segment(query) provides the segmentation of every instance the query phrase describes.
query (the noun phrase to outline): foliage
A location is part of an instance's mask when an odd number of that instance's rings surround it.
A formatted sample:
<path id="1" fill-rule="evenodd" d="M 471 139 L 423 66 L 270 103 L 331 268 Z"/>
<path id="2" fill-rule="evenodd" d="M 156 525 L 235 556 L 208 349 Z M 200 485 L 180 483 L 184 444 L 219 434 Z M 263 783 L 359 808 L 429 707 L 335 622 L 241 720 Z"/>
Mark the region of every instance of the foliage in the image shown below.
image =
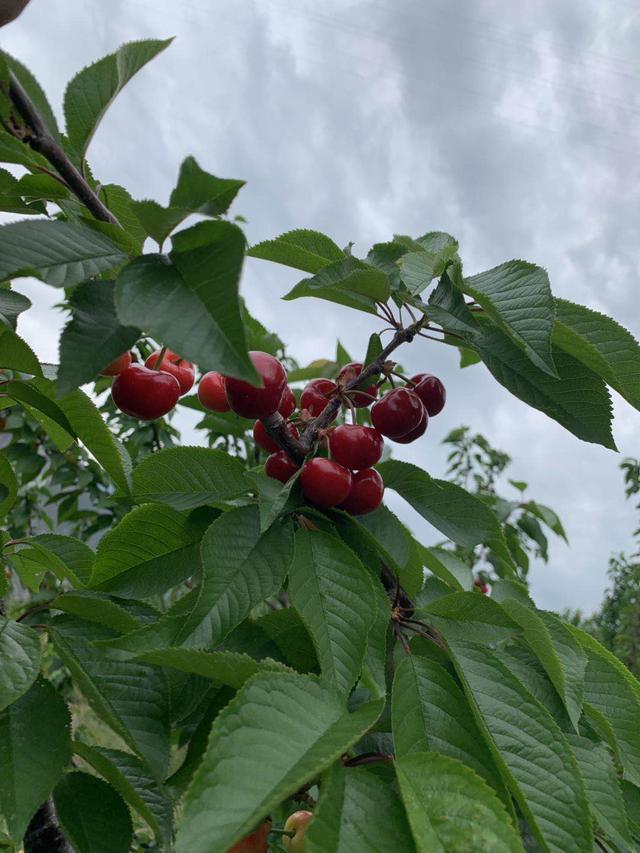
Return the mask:
<path id="1" fill-rule="evenodd" d="M 639 346 L 620 325 L 592 310 L 554 299 L 544 269 L 516 259 L 478 275 L 464 275 L 457 241 L 448 234 L 396 235 L 358 259 L 325 235 L 301 228 L 251 247 L 227 213 L 243 182 L 211 175 L 187 157 L 167 206 L 132 198 L 120 185 L 100 185 L 86 160 L 88 146 L 107 108 L 130 78 L 168 43 L 134 42 L 78 73 L 64 96 L 65 132 L 61 133 L 39 85 L 21 65 L 5 55 L 0 65 L 0 154 L 12 169 L 0 184 L 0 208 L 26 217 L 0 227 L 0 398 L 10 442 L 0 453 L 0 510 L 10 527 L 0 535 L 5 571 L 32 592 L 28 600 L 8 594 L 0 628 L 0 837 L 6 848 L 32 850 L 45 814 L 56 812 L 60 830 L 79 851 L 146 849 L 222 853 L 270 819 L 269 849 L 281 851 L 286 816 L 304 806 L 314 810 L 306 844 L 312 850 L 396 850 L 524 850 L 571 851 L 632 849 L 640 843 L 640 684 L 613 655 L 585 632 L 535 607 L 522 583 L 532 547 L 544 556 L 547 540 L 533 532 L 534 520 L 563 535 L 554 513 L 533 501 L 503 501 L 495 488 L 507 460 L 465 429 L 452 438 L 454 483 L 390 458 L 377 467 L 385 482 L 447 538 L 446 548 L 425 548 L 386 506 L 358 519 L 336 509 L 321 511 L 304 501 L 296 479 L 282 486 L 264 476 L 249 422 L 229 413 L 206 413 L 194 394 L 180 404 L 201 412 L 208 447 L 181 447 L 169 420 L 143 424 L 115 412 L 101 370 L 128 347 L 142 360 L 154 344 L 172 347 L 204 369 L 255 382 L 249 349 L 266 350 L 283 358 L 294 386 L 316 376 L 334 376 L 351 358 L 340 343 L 335 357 L 301 367 L 286 357 L 282 343 L 248 313 L 238 293 L 245 255 L 293 267 L 305 274 L 285 299 L 313 297 L 349 306 L 390 324 L 395 335 L 386 346 L 372 336 L 361 378 L 390 388 L 396 347 L 425 337 L 459 349 L 464 365 L 482 361 L 499 384 L 582 439 L 614 448 L 609 385 L 638 405 Z M 11 282 L 27 274 L 56 289 L 70 315 L 60 341 L 58 365 L 41 365 L 18 331 L 20 314 L 30 306 Z M 471 564 L 480 556 L 493 566 L 491 597 L 474 590 Z M 322 442 L 323 415 L 299 419 L 303 450 Z M 106 743 L 80 718 L 80 694 L 110 739 Z M 285 447 L 282 422 L 274 415 L 269 432 Z M 141 254 L 147 237 L 158 242 L 159 253 Z"/>

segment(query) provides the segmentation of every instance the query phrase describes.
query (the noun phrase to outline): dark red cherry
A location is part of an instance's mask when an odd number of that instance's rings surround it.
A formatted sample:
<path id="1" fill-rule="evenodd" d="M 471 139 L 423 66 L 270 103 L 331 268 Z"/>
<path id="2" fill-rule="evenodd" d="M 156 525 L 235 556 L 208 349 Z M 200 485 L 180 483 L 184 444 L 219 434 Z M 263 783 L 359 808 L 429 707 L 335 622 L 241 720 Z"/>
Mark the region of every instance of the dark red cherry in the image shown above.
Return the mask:
<path id="1" fill-rule="evenodd" d="M 116 376 L 132 364 L 132 357 L 131 352 L 127 351 L 107 365 L 100 373 L 100 375 L 107 376 Z"/>
<path id="2" fill-rule="evenodd" d="M 478 591 L 485 595 L 489 594 L 489 585 L 482 580 L 482 579 L 478 577 L 474 579 L 474 587 L 478 589 Z"/>
<path id="3" fill-rule="evenodd" d="M 322 508 L 327 508 L 338 505 L 344 501 L 350 492 L 352 476 L 350 471 L 335 461 L 320 457 L 316 457 L 306 462 L 301 472 L 300 479 L 303 493 L 310 502 Z"/>
<path id="4" fill-rule="evenodd" d="M 446 400 L 446 389 L 442 382 L 435 376 L 430 374 L 422 373 L 412 377 L 411 380 L 415 385 L 413 389 L 415 393 L 419 396 L 425 407 L 429 416 L 432 417 L 440 413 L 444 407 Z"/>
<path id="5" fill-rule="evenodd" d="M 382 501 L 384 493 L 384 484 L 381 476 L 374 468 L 368 468 L 357 472 L 353 476 L 351 489 L 345 501 L 339 507 L 352 515 L 362 515 L 373 511 L 379 507 Z"/>
<path id="6" fill-rule="evenodd" d="M 365 407 L 371 405 L 378 394 L 377 384 L 373 383 L 359 392 L 355 391 L 349 392 L 351 401 L 355 407 Z M 338 375 L 338 383 L 345 383 L 360 375 L 363 368 L 362 363 L 350 363 L 341 369 Z"/>
<path id="7" fill-rule="evenodd" d="M 201 377 L 198 387 L 198 397 L 203 407 L 211 411 L 220 412 L 227 412 L 231 410 L 226 396 L 225 377 L 217 371 L 210 371 Z"/>
<path id="8" fill-rule="evenodd" d="M 314 417 L 320 414 L 335 395 L 338 385 L 329 379 L 321 378 L 309 382 L 302 392 L 300 403 L 300 408 L 308 410 Z"/>
<path id="9" fill-rule="evenodd" d="M 193 387 L 195 376 L 195 369 L 193 364 L 170 350 L 166 349 L 163 359 L 158 369 L 171 374 L 178 380 L 182 395 L 188 392 Z M 156 368 L 161 351 L 156 351 L 149 356 L 145 361 L 145 365 L 150 368 Z"/>
<path id="10" fill-rule="evenodd" d="M 227 399 L 232 410 L 243 417 L 253 419 L 264 419 L 277 411 L 286 385 L 287 377 L 283 366 L 276 358 L 266 353 L 258 351 L 250 351 L 249 355 L 258 373 L 262 377 L 263 387 L 257 387 L 245 381 L 230 377 L 225 379 Z"/>
<path id="11" fill-rule="evenodd" d="M 253 430 L 253 437 L 257 444 L 266 451 L 270 453 L 277 453 L 281 448 L 268 433 L 262 421 L 256 421 Z M 288 424 L 287 427 L 290 434 L 295 438 L 299 438 L 299 433 L 294 424 Z"/>
<path id="12" fill-rule="evenodd" d="M 330 433 L 329 445 L 332 458 L 340 464 L 352 470 L 359 470 L 371 467 L 379 462 L 384 448 L 384 441 L 382 436 L 376 429 L 366 426 L 346 424 L 337 427 Z"/>
<path id="13" fill-rule="evenodd" d="M 411 443 L 423 435 L 428 427 L 429 417 L 425 409 L 423 408 L 424 413 L 422 419 L 416 427 L 403 436 L 392 438 L 396 443 L 405 444 Z"/>
<path id="14" fill-rule="evenodd" d="M 265 463 L 265 472 L 268 476 L 285 484 L 297 471 L 299 467 L 288 455 L 284 450 L 279 450 L 268 457 Z"/>
<path id="15" fill-rule="evenodd" d="M 134 363 L 117 375 L 110 390 L 115 404 L 120 410 L 133 417 L 145 420 L 153 420 L 164 415 L 174 408 L 180 396 L 180 386 L 178 380 L 172 375 L 161 370 L 154 370 L 138 363 Z"/>
<path id="16" fill-rule="evenodd" d="M 419 425 L 423 417 L 425 410 L 421 400 L 413 391 L 407 388 L 397 388 L 388 392 L 372 406 L 371 417 L 374 427 L 382 434 L 395 440 L 412 431 Z"/>
<path id="17" fill-rule="evenodd" d="M 278 411 L 284 419 L 288 419 L 294 412 L 297 404 L 295 395 L 291 388 L 287 385 L 284 390 L 279 404 Z"/>

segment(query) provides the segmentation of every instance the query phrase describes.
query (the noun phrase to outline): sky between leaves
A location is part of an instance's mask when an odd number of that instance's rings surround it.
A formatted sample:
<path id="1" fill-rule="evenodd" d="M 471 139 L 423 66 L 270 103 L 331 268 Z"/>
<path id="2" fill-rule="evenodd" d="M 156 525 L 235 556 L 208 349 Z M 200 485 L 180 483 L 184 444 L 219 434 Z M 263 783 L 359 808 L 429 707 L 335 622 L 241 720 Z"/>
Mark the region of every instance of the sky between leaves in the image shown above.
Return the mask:
<path id="1" fill-rule="evenodd" d="M 628 1 L 537 0 L 524 8 L 507 0 L 362 0 L 327 0 L 320 5 L 309 0 L 152 0 L 33 0 L 22 17 L 2 31 L 2 47 L 27 64 L 42 83 L 59 116 L 64 85 L 77 70 L 131 39 L 176 35 L 175 43 L 129 84 L 107 114 L 88 155 L 99 180 L 124 184 L 136 198 L 154 198 L 166 204 L 181 161 L 190 153 L 216 176 L 248 180 L 232 210 L 248 218 L 247 235 L 252 244 L 298 226 L 321 230 L 362 256 L 373 242 L 389 239 L 394 232 L 416 236 L 429 230 L 447 230 L 459 239 L 466 272 L 472 274 L 512 258 L 523 258 L 547 267 L 554 293 L 613 315 L 639 336 L 637 223 L 639 219 L 640 63 L 637 57 L 640 9 Z M 552 542 L 550 564 L 532 569 L 532 590 L 539 607 L 594 609 L 601 600 L 609 552 L 630 547 L 635 513 L 623 499 L 620 458 L 640 452 L 640 416 L 616 395 L 614 431 L 621 455 L 578 441 L 554 422 L 509 396 L 481 365 L 460 372 L 456 351 L 421 340 L 399 356 L 408 371 L 431 370 L 448 385 L 448 406 L 416 444 L 394 448 L 394 455 L 420 465 L 437 477 L 445 471 L 445 452 L 439 442 L 453 426 L 468 424 L 515 458 L 510 476 L 530 482 L 530 495 L 556 508 L 566 525 L 572 548 Z M 278 301 L 302 275 L 256 260 L 248 260 L 242 288 L 251 310 L 286 341 L 300 362 L 333 355 L 337 335 L 355 359 L 362 356 L 375 321 L 329 303 L 312 300 Z M 35 301 L 19 327 L 42 359 L 56 361 L 57 329 L 51 309 L 60 294 L 44 285 L 23 279 L 16 287 Z M 389 503 L 427 544 L 438 536 L 400 500 Z M 189 414 L 176 419 L 187 440 L 199 441 Z"/>

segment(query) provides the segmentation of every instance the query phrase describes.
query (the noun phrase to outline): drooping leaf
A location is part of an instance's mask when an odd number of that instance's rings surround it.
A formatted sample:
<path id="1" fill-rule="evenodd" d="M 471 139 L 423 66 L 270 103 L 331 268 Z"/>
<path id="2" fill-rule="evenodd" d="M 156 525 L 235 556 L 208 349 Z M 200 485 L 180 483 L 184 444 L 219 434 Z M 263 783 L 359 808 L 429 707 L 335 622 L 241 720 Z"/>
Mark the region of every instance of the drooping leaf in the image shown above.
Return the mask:
<path id="1" fill-rule="evenodd" d="M 64 775 L 54 789 L 53 798 L 57 817 L 67 838 L 72 842 L 74 849 L 78 853 L 128 853 L 133 838 L 133 829 L 130 814 L 120 795 L 107 783 L 93 775 L 80 771 L 74 771 Z"/>
<path id="2" fill-rule="evenodd" d="M 472 770 L 456 759 L 430 752 L 420 752 L 398 758 L 395 764 L 400 789 L 418 853 L 446 853 L 450 851 L 483 850 L 505 853 L 524 853 L 522 843 L 503 805 L 490 787 Z"/>
<path id="3" fill-rule="evenodd" d="M 30 382 L 25 382 L 21 380 L 15 380 L 3 385 L 3 390 L 10 398 L 19 403 L 24 403 L 42 413 L 64 431 L 69 437 L 73 438 L 75 434 L 72 426 L 60 406 L 39 390 L 38 386 Z"/>
<path id="4" fill-rule="evenodd" d="M 297 609 L 314 641 L 323 676 L 343 693 L 348 694 L 360 672 L 364 659 L 371 616 L 376 606 L 370 575 L 354 553 L 336 537 L 321 531 L 298 530 L 295 537 L 295 555 L 289 571 L 289 593 L 293 606 Z"/>
<path id="5" fill-rule="evenodd" d="M 27 691 L 38 675 L 40 667 L 40 643 L 38 635 L 34 630 L 27 626 L 0 616 L 0 711 L 14 702 Z"/>
<path id="6" fill-rule="evenodd" d="M 88 147 L 96 129 L 113 100 L 130 79 L 148 62 L 169 45 L 173 39 L 161 40 L 149 40 L 126 43 L 114 53 L 106 56 L 79 72 L 68 84 L 64 98 L 64 112 L 69 143 L 76 151 L 80 159 L 84 159 Z"/>
<path id="7" fill-rule="evenodd" d="M 380 713 L 381 704 L 377 702 L 362 706 L 352 714 L 345 713 L 344 700 L 335 689 L 323 684 L 312 676 L 267 673 L 255 675 L 217 717 L 212 728 L 207 751 L 186 796 L 184 811 L 176 842 L 176 853 L 208 853 L 212 849 L 225 850 L 251 831 L 276 805 L 326 769 L 371 727 Z"/>
<path id="8" fill-rule="evenodd" d="M 17 844 L 21 839 L 33 815 L 54 787 L 70 757 L 70 717 L 66 704 L 47 681 L 38 680 L 15 702 L 0 712 L 0 811 L 4 817 L 11 837 Z"/>
<path id="9" fill-rule="evenodd" d="M 282 234 L 274 240 L 268 240 L 252 246 L 247 252 L 248 256 L 267 260 L 312 273 L 317 273 L 324 267 L 336 261 L 342 261 L 345 257 L 344 252 L 326 235 L 313 231 L 299 229 Z"/>

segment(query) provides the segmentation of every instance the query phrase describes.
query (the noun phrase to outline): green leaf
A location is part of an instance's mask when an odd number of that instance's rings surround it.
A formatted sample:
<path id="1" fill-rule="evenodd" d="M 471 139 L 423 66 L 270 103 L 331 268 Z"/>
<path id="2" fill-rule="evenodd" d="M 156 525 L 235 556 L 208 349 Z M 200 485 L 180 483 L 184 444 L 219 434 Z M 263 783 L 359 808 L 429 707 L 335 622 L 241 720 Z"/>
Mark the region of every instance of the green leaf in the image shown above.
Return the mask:
<path id="1" fill-rule="evenodd" d="M 421 547 L 413 537 L 410 532 L 394 513 L 382 504 L 378 509 L 359 518 L 357 524 L 367 529 L 372 537 L 392 559 L 402 585 L 410 595 L 416 594 L 421 587 L 424 579 L 423 565 Z"/>
<path id="2" fill-rule="evenodd" d="M 554 323 L 555 307 L 547 273 L 539 266 L 520 260 L 513 260 L 485 272 L 460 280 L 459 287 L 482 306 L 494 322 L 522 349 L 537 368 L 553 377 L 557 377 L 551 346 L 551 336 Z"/>
<path id="3" fill-rule="evenodd" d="M 289 571 L 289 595 L 314 641 L 323 676 L 344 694 L 348 694 L 360 674 L 367 645 L 367 635 L 371 618 L 377 606 L 369 573 L 354 553 L 335 536 L 319 531 L 299 530 L 295 536 L 295 555 Z"/>
<path id="4" fill-rule="evenodd" d="M 330 850 L 336 853 L 387 853 L 391 851 L 413 851 L 414 845 L 402 803 L 393 788 L 367 768 L 345 768 L 337 762 L 325 775 L 321 783 L 321 795 L 304 838 L 304 848 L 307 853 L 325 853 Z"/>
<path id="5" fill-rule="evenodd" d="M 21 85 L 34 105 L 41 119 L 54 139 L 60 142 L 60 134 L 54 114 L 42 88 L 34 76 L 26 66 L 6 52 L 2 51 L 2 57 Z"/>
<path id="6" fill-rule="evenodd" d="M 163 849 L 170 849 L 173 823 L 173 802 L 166 789 L 155 781 L 138 758 L 130 753 L 108 748 L 91 746 L 74 740 L 72 746 L 74 753 L 82 758 L 98 772 L 142 818 L 152 830 L 157 840 L 163 844 Z"/>
<path id="7" fill-rule="evenodd" d="M 355 257 L 348 257 L 332 263 L 310 278 L 302 279 L 283 299 L 292 300 L 297 298 L 314 296 L 371 313 L 376 314 L 376 301 L 386 302 L 390 294 L 389 280 L 385 273 L 368 265 Z"/>
<path id="8" fill-rule="evenodd" d="M 28 344 L 11 329 L 4 325 L 0 324 L 0 367 L 8 368 L 32 375 L 41 376 L 42 372 L 39 362 L 35 354 Z"/>
<path id="9" fill-rule="evenodd" d="M 183 672 L 196 674 L 237 690 L 249 679 L 257 673 L 263 671 L 287 671 L 288 667 L 269 658 L 257 661 L 247 654 L 228 651 L 217 651 L 209 652 L 198 649 L 177 647 L 151 651 L 139 656 L 138 660 L 163 667 L 170 667 Z"/>
<path id="10" fill-rule="evenodd" d="M 379 357 L 383 350 L 382 342 L 379 334 L 374 333 L 370 336 L 365 357 L 363 363 L 365 366 L 370 364 Z"/>
<path id="11" fill-rule="evenodd" d="M 172 231 L 192 212 L 181 208 L 164 207 L 155 201 L 144 198 L 144 200 L 132 200 L 131 209 L 148 235 L 157 242 L 160 249 Z"/>
<path id="12" fill-rule="evenodd" d="M 28 545 L 35 553 L 30 557 L 33 561 L 41 563 L 47 570 L 51 571 L 61 580 L 68 580 L 74 588 L 80 588 L 87 585 L 90 577 L 94 554 L 91 548 L 77 538 L 53 534 L 40 534 L 27 540 Z"/>
<path id="13" fill-rule="evenodd" d="M 38 680 L 17 701 L 0 712 L 0 813 L 4 816 L 10 836 L 17 845 L 22 838 L 31 818 L 53 789 L 70 757 L 70 716 L 66 704 L 47 681 Z"/>
<path id="14" fill-rule="evenodd" d="M 93 709 L 152 770 L 157 778 L 163 778 L 168 765 L 169 755 L 169 712 L 167 684 L 163 674 L 151 666 L 129 661 L 115 661 L 108 658 L 105 652 L 95 646 L 95 641 L 109 639 L 114 636 L 113 632 L 101 626 L 81 621 L 73 617 L 61 616 L 50 621 L 50 632 L 55 648 Z"/>
<path id="15" fill-rule="evenodd" d="M 124 252 L 106 236 L 83 225 L 71 222 L 38 220 L 9 223 L 0 227 L 0 280 L 32 275 L 55 287 L 68 287 L 108 271 L 121 264 L 126 258 Z"/>
<path id="16" fill-rule="evenodd" d="M 461 762 L 446 756 L 424 751 L 398 759 L 395 763 L 396 773 L 417 849 L 421 853 L 449 853 L 455 851 L 485 850 L 497 853 L 525 853 L 522 843 L 503 805 L 483 780 Z"/>
<path id="17" fill-rule="evenodd" d="M 636 409 L 640 408 L 640 346 L 633 336 L 613 319 L 594 310 L 560 299 L 556 299 L 556 321 L 553 332 L 553 340 L 555 345 L 585 365 L 625 398 Z"/>
<path id="18" fill-rule="evenodd" d="M 27 626 L 0 616 L 0 711 L 14 702 L 27 691 L 38 675 L 40 667 L 40 641 L 36 632 Z"/>
<path id="19" fill-rule="evenodd" d="M 2 287 L 0 290 L 0 324 L 8 325 L 15 331 L 18 316 L 23 312 L 29 309 L 32 305 L 31 301 L 26 297 L 19 293 Z M 8 344 L 5 340 L 3 347 Z"/>
<path id="20" fill-rule="evenodd" d="M 298 229 L 283 234 L 273 240 L 264 241 L 253 246 L 247 252 L 248 256 L 267 260 L 312 273 L 317 273 L 323 268 L 336 261 L 342 261 L 345 257 L 345 253 L 328 237 L 320 232 Z"/>
<path id="21" fill-rule="evenodd" d="M 0 518 L 6 515 L 10 510 L 14 504 L 18 493 L 18 482 L 12 467 L 7 459 L 6 452 L 0 452 L 0 484 L 3 489 L 3 494 L 0 494 Z"/>
<path id="22" fill-rule="evenodd" d="M 4 130 L 0 130 L 0 161 L 6 163 L 14 163 L 23 165 L 30 169 L 47 169 L 51 166 L 45 158 Z"/>
<path id="23" fill-rule="evenodd" d="M 104 57 L 81 71 L 68 83 L 64 98 L 64 112 L 69 143 L 77 152 L 80 159 L 84 159 L 88 147 L 98 125 L 115 97 L 132 77 L 148 62 L 169 45 L 173 39 L 136 41 L 125 44 L 114 53 Z"/>
<path id="24" fill-rule="evenodd" d="M 344 700 L 337 691 L 310 676 L 267 673 L 254 676 L 218 716 L 213 725 L 207 751 L 186 796 L 183 816 L 176 840 L 176 853 L 208 853 L 212 850 L 225 850 L 254 829 L 256 824 L 281 802 L 326 769 L 374 724 L 381 711 L 381 703 L 377 702 L 362 706 L 352 714 L 345 713 Z"/>
<path id="25" fill-rule="evenodd" d="M 125 804 L 119 795 L 109 784 L 98 778 L 85 772 L 76 771 L 67 774 L 59 781 L 54 790 L 53 797 L 56 813 L 65 835 L 71 842 L 76 853 L 128 853 L 133 837 L 133 829 L 130 814 Z"/>
<path id="26" fill-rule="evenodd" d="M 196 447 L 167 448 L 147 457 L 136 467 L 133 476 L 133 495 L 140 502 L 162 502 L 178 510 L 184 510 L 216 502 L 235 498 L 247 493 L 249 485 L 244 476 L 242 463 L 223 451 Z"/>
<path id="27" fill-rule="evenodd" d="M 38 385 L 20 380 L 15 380 L 2 386 L 2 390 L 13 400 L 19 403 L 24 403 L 42 413 L 65 432 L 72 439 L 75 434 L 72 426 L 61 408 L 45 394 L 40 391 Z"/>
<path id="28" fill-rule="evenodd" d="M 585 786 L 593 818 L 596 823 L 614 843 L 624 849 L 630 848 L 633 844 L 630 834 L 621 787 L 611 755 L 604 744 L 594 742 L 585 737 L 569 734 L 567 737 L 576 758 Z"/>
<path id="29" fill-rule="evenodd" d="M 435 752 L 460 760 L 477 773 L 498 792 L 504 801 L 508 802 L 509 798 L 490 752 L 474 720 L 462 689 L 445 669 L 436 662 L 423 657 L 413 655 L 404 658 L 396 670 L 393 683 L 392 704 L 393 737 L 397 759 L 421 751 Z"/>
<path id="30" fill-rule="evenodd" d="M 500 604 L 488 597 L 474 592 L 457 592 L 440 596 L 419 608 L 415 614 L 427 613 L 429 617 L 444 634 L 447 639 L 458 637 L 462 639 L 471 635 L 478 642 L 493 643 L 501 639 L 507 639 L 520 634 L 520 627 Z"/>
<path id="31" fill-rule="evenodd" d="M 194 157 L 190 156 L 185 159 L 181 165 L 177 184 L 170 197 L 170 206 L 209 216 L 216 216 L 226 213 L 233 200 L 239 191 L 245 184 L 243 180 L 225 179 L 218 178 L 202 169 L 198 164 Z"/>
<path id="32" fill-rule="evenodd" d="M 458 243 L 452 236 L 442 232 L 432 232 L 417 240 L 420 250 L 404 253 L 397 262 L 402 280 L 411 293 L 416 294 L 420 293 L 430 284 L 433 279 L 442 275 L 450 261 L 455 257 L 458 249 Z"/>
<path id="33" fill-rule="evenodd" d="M 297 611 L 292 606 L 268 612 L 257 620 L 257 625 L 276 645 L 286 662 L 300 672 L 319 671 L 316 653 L 311 639 Z"/>
<path id="34" fill-rule="evenodd" d="M 114 296 L 115 286 L 111 281 L 89 281 L 78 286 L 73 292 L 69 301 L 73 316 L 66 325 L 60 338 L 60 362 L 57 381 L 59 395 L 63 396 L 95 378 L 102 369 L 133 346 L 140 335 L 139 329 L 121 325 L 116 315 Z"/>
<path id="35" fill-rule="evenodd" d="M 473 342 L 484 362 L 497 381 L 525 403 L 545 413 L 582 440 L 600 444 L 611 449 L 616 449 L 611 432 L 611 400 L 605 385 L 598 376 L 570 355 L 554 347 L 553 356 L 559 379 L 555 379 L 536 368 L 522 351 L 504 334 L 497 328 L 484 328 L 481 333 L 474 336 Z"/>
<path id="36" fill-rule="evenodd" d="M 133 207 L 134 203 L 128 191 L 122 186 L 115 184 L 105 184 L 100 187 L 100 195 L 109 209 L 116 217 L 120 223 L 123 232 L 133 251 L 137 254 L 141 252 L 147 233 L 136 214 Z"/>
<path id="37" fill-rule="evenodd" d="M 111 629 L 120 634 L 129 633 L 141 627 L 141 623 L 127 610 L 116 602 L 98 593 L 82 590 L 75 592 L 68 592 L 58 596 L 52 603 L 51 608 L 74 615 L 86 621 L 93 622 Z"/>
<path id="38" fill-rule="evenodd" d="M 471 591 L 473 587 L 473 573 L 471 567 L 452 552 L 438 547 L 422 548 L 422 553 L 425 565 L 434 575 L 455 589 L 463 591 Z"/>
<path id="39" fill-rule="evenodd" d="M 543 850 L 577 853 L 591 849 L 592 841 L 590 816 L 583 783 L 574 757 L 566 739 L 546 709 L 529 694 L 489 648 L 458 640 L 449 644 L 455 666 L 475 715 L 505 779 Z"/>
<path id="40" fill-rule="evenodd" d="M 260 516 L 261 530 L 265 531 L 273 524 L 276 519 L 284 513 L 293 509 L 303 501 L 300 490 L 295 488 L 301 468 L 285 483 L 282 483 L 258 471 L 249 471 L 246 475 L 255 485 L 257 491 Z"/>

